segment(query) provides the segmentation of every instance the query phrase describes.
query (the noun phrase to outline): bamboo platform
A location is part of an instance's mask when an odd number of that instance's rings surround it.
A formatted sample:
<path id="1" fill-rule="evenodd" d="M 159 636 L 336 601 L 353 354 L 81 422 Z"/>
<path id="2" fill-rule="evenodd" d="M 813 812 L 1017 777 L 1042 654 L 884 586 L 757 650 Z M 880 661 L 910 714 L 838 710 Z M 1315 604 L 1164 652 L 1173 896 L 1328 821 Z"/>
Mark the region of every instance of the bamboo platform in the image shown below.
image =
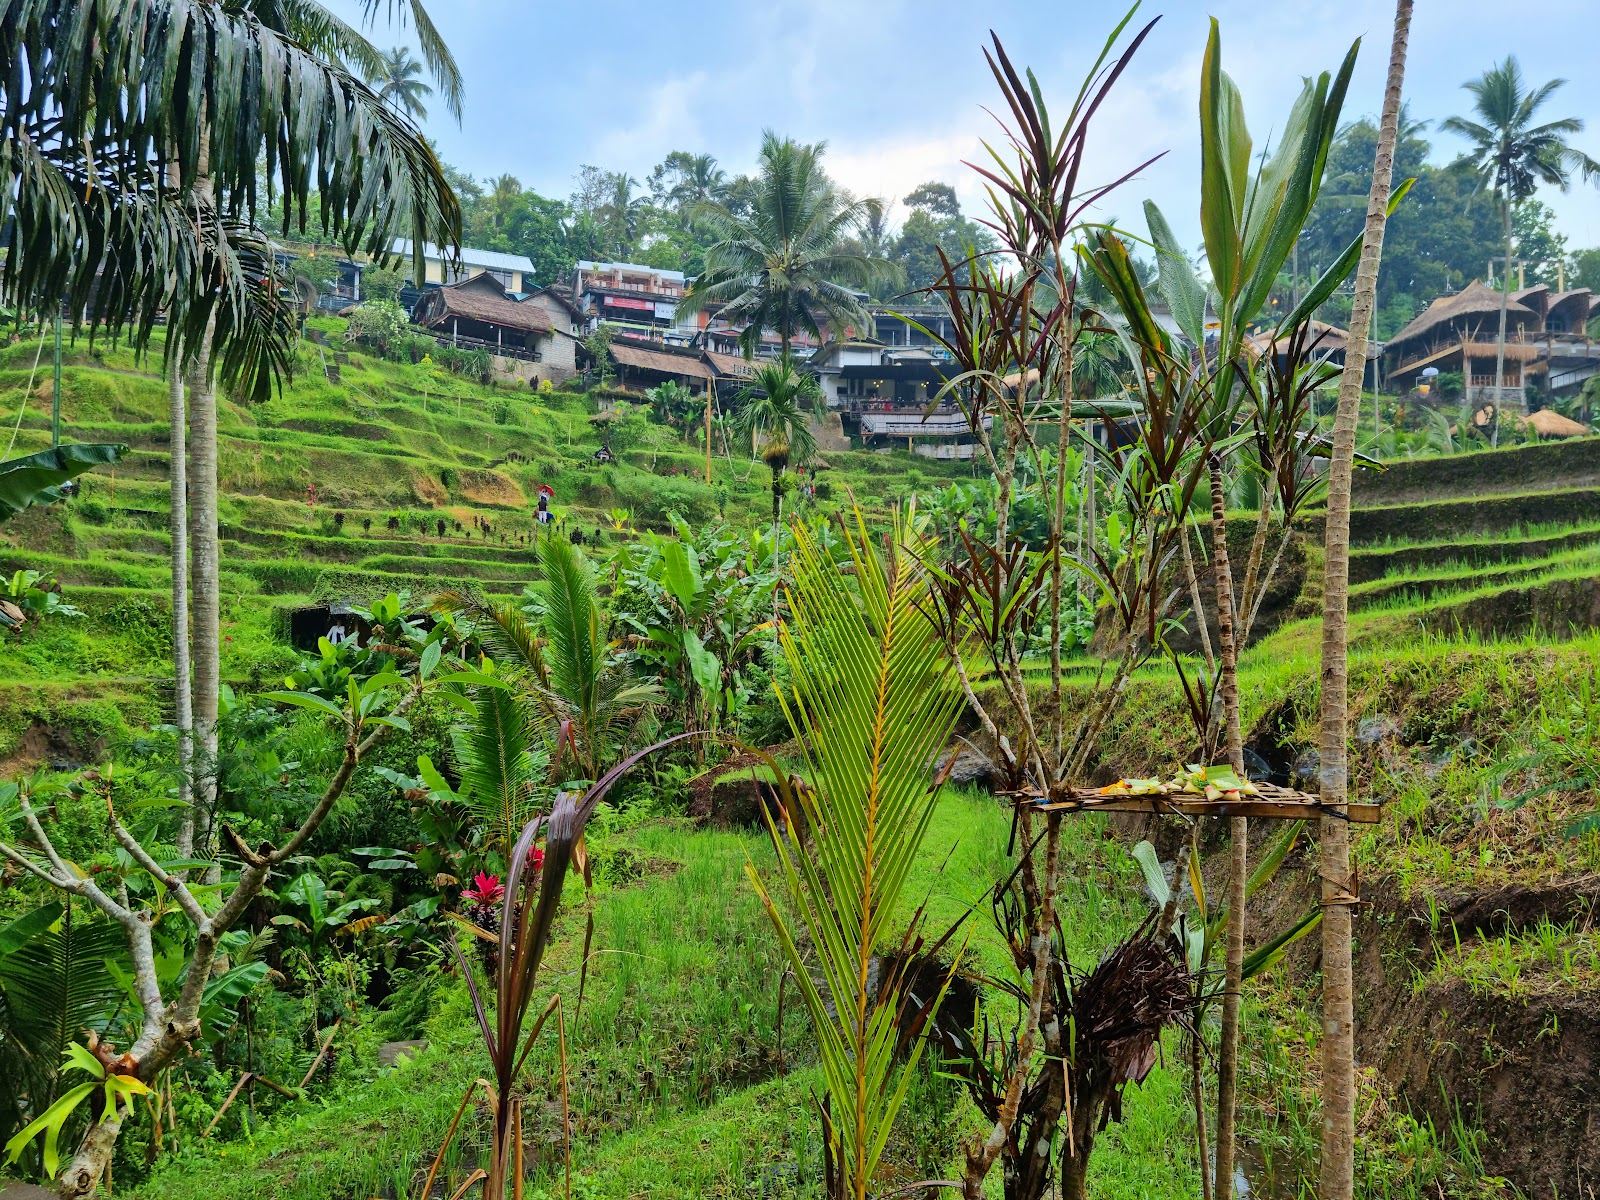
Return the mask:
<path id="1" fill-rule="evenodd" d="M 1373 803 L 1351 803 L 1341 812 L 1323 804 L 1318 796 L 1261 782 L 1256 793 L 1234 801 L 1220 799 L 1210 800 L 1199 794 L 1106 795 L 1094 788 L 1073 788 L 1067 797 L 1052 800 L 1036 793 L 1020 793 L 1019 798 L 1032 801 L 1037 809 L 1044 812 L 1111 812 L 1236 817 L 1256 819 L 1314 819 L 1326 815 L 1340 815 L 1357 824 L 1376 824 L 1381 820 L 1382 805 Z"/>

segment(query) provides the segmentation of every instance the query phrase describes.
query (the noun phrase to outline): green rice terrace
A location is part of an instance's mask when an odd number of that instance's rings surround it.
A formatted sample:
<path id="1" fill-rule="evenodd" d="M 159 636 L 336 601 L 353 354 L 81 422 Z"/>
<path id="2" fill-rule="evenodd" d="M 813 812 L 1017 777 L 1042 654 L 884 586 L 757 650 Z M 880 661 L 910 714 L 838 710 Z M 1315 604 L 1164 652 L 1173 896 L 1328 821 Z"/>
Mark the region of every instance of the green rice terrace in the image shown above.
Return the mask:
<path id="1" fill-rule="evenodd" d="M 1511 23 L 1398 0 L 1388 56 L 1341 11 L 1156 16 L 933 4 L 886 35 L 846 4 L 776 22 L 758 5 L 688 21 L 671 8 L 438 6 L 182 0 L 16 0 L 0 14 L 0 712 L 0 1200 L 1598 1200 L 1600 1126 L 1600 249 L 1570 246 L 1600 173 L 1553 66 L 1600 41 L 1593 15 Z M 563 69 L 507 69 L 509 30 Z M 669 143 L 681 134 L 751 151 L 743 166 Z M 1457 91 L 1461 63 L 1489 44 L 1507 56 Z M 948 159 L 960 174 L 911 184 L 902 174 Z M 574 189 L 543 196 L 506 170 Z"/>
<path id="2" fill-rule="evenodd" d="M 1351 527 L 1352 686 L 1358 791 L 1386 801 L 1385 821 L 1356 839 L 1365 902 L 1359 922 L 1363 1109 L 1359 1165 L 1377 1195 L 1474 1195 L 1568 1178 L 1594 1158 L 1588 1122 L 1600 989 L 1600 939 L 1590 930 L 1600 856 L 1587 763 L 1600 706 L 1600 489 L 1594 440 L 1401 463 L 1359 480 Z M 349 352 L 335 384 L 309 373 L 264 407 L 222 407 L 223 677 L 241 696 L 275 689 L 302 657 L 290 641 L 293 613 L 336 599 L 370 604 L 392 590 L 420 598 L 454 586 L 513 600 L 542 581 L 529 496 L 548 482 L 568 527 L 586 530 L 597 562 L 636 550 L 675 519 L 760 528 L 770 500 L 765 468 L 718 454 L 708 489 L 697 450 L 661 425 L 611 466 L 593 465 L 592 398 L 483 387 Z M 590 828 L 593 897 L 559 919 L 545 973 L 572 1011 L 566 1065 L 579 1195 L 804 1195 L 823 1160 L 814 1099 L 822 1084 L 802 1004 L 773 986 L 785 967 L 743 866 L 773 864 L 757 798 L 768 772 L 675 767 Z M 483 1072 L 467 997 L 443 963 L 382 949 L 408 877 L 345 864 L 335 846 L 406 841 L 404 813 L 377 782 L 335 825 L 315 868 L 330 872 L 323 954 L 296 947 L 267 919 L 248 951 L 280 982 L 246 1005 L 253 1046 L 220 1048 L 175 1091 L 174 1129 L 141 1196 L 397 1196 L 443 1140 L 464 1087 Z M 170 718 L 171 640 L 162 384 L 150 359 L 78 345 L 66 357 L 63 418 L 76 437 L 131 444 L 117 468 L 91 474 L 72 503 L 33 510 L 5 527 L 4 569 L 50 572 L 81 616 L 46 621 L 5 643 L 1 749 L 10 773 L 61 772 L 123 752 Z M 1248 996 L 1240 1168 L 1259 1191 L 1292 1194 L 1315 1151 L 1315 1022 L 1307 1015 L 1316 957 L 1300 942 Z M 1240 669 L 1246 746 L 1260 772 L 1290 783 L 1315 776 L 1319 512 L 1306 514 Z M 1088 816 L 1067 827 L 1064 950 L 1085 963 L 1143 916 L 1133 842 L 1173 836 L 1156 820 Z M 946 789 L 906 890 L 936 927 L 977 904 L 1007 858 L 1008 813 L 978 784 Z M 1094 1159 L 1095 1195 L 1146 1196 L 1151 1171 L 1198 1187 L 1179 1043 L 1173 1039 Z M 1095 773 L 1159 774 L 1170 765 L 1159 747 L 1193 740 L 1169 669 L 1154 663 L 1135 672 L 1124 708 L 1101 735 Z M 912 1082 L 919 1118 L 894 1134 L 881 1170 L 901 1179 L 938 1175 L 978 1117 L 956 1083 L 924 1066 Z M 552 1195 L 564 1187 L 557 1047 L 546 1039 L 527 1068 L 541 1083 L 524 1117 L 531 1175 Z M 938 504 L 937 464 L 834 451 L 823 478 L 873 504 L 918 490 Z M 1313 858 L 1300 837 L 1260 895 L 1253 940 L 1268 941 L 1313 904 Z M 223 1110 L 241 1069 L 284 1080 L 310 1067 L 326 1028 L 333 1038 L 304 1101 L 265 1088 Z M 327 739 L 295 726 L 273 732 L 274 755 L 323 762 Z M 979 927 L 961 961 L 1001 968 L 1005 944 Z M 32 356 L 15 345 L 0 379 L 19 397 Z M 1065 697 L 1091 687 L 1095 666 L 1069 657 Z M 150 1122 L 123 1135 L 134 1165 L 155 1147 Z M 30 404 L 19 443 L 47 438 L 46 405 Z M 1539 1073 L 1546 1102 L 1523 1105 L 1516 1079 Z M 388 918 L 357 935 L 340 905 Z M 394 772 L 416 769 L 410 746 L 381 753 Z M 303 910 L 285 896 L 271 906 L 299 929 Z M 442 1172 L 465 1179 L 465 1138 Z M 1229 517 L 1236 540 L 1256 524 L 1245 512 Z M 417 727 L 447 737 L 447 712 Z M 587 910 L 596 952 L 583 971 Z M 746 737 L 773 720 L 746 714 Z"/>

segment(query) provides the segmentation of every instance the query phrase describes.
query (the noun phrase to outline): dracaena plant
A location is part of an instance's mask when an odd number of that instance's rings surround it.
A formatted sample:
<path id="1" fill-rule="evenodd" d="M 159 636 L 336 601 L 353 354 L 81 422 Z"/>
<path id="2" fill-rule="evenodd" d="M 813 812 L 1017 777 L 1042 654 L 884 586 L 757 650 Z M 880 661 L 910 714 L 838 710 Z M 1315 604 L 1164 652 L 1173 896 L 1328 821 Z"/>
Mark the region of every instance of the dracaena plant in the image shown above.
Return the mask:
<path id="1" fill-rule="evenodd" d="M 495 944 L 490 981 L 493 1012 L 457 941 L 451 944 L 468 987 L 491 1068 L 492 1135 L 489 1162 L 475 1177 L 484 1178 L 483 1196 L 502 1198 L 509 1180 L 521 1196 L 521 1108 L 516 1086 L 526 1059 L 550 1016 L 556 1014 L 564 1051 L 565 1021 L 559 994 L 555 992 L 529 1027 L 538 972 L 548 948 L 569 868 L 588 875 L 583 840 L 585 827 L 602 800 L 644 757 L 658 749 L 697 735 L 689 732 L 656 743 L 622 760 L 583 792 L 559 791 L 549 812 L 527 821 L 510 851 L 506 879 L 483 875 L 472 885 L 480 907 L 495 909 L 498 931 L 474 930 Z M 470 1085 L 420 1194 L 431 1197 L 434 1179 L 465 1108 L 479 1084 Z M 563 1077 L 563 1128 L 567 1125 L 565 1081 Z"/>
<path id="2" fill-rule="evenodd" d="M 1197 628 L 1206 660 L 1206 680 L 1196 687 L 1183 680 L 1207 759 L 1220 748 L 1236 773 L 1245 771 L 1237 674 L 1238 662 L 1287 543 L 1290 522 L 1306 496 L 1306 466 L 1318 443 L 1301 429 L 1309 392 L 1328 375 L 1303 359 L 1311 314 L 1354 269 L 1358 239 L 1276 329 L 1254 345 L 1246 341 L 1247 328 L 1259 318 L 1314 205 L 1360 44 L 1353 43 L 1337 71 L 1305 79 L 1272 150 L 1256 160 L 1239 90 L 1222 67 L 1221 29 L 1213 18 L 1202 63 L 1200 84 L 1201 222 L 1211 279 L 1209 291 L 1195 276 L 1162 212 L 1148 200 L 1144 208 L 1158 259 L 1158 287 L 1179 327 L 1196 349 L 1194 372 L 1207 378 L 1204 395 L 1213 441 L 1204 454 L 1211 512 L 1211 617 L 1218 641 L 1213 651 L 1206 610 L 1186 540 L 1181 545 Z M 1226 1200 L 1232 1191 L 1240 981 L 1244 946 L 1249 826 L 1242 816 L 1230 820 L 1230 908 L 1219 1074 L 1215 1193 Z M 1227 460 L 1232 456 L 1264 486 L 1241 582 L 1236 589 L 1227 534 Z M 1124 290 L 1118 296 L 1123 318 L 1134 328 L 1149 323 L 1142 297 Z M 1277 552 L 1266 560 L 1276 498 L 1283 524 Z M 1207 301 L 1217 317 L 1217 333 L 1207 336 Z M 1280 342 L 1289 349 L 1282 372 L 1273 364 Z M 1145 369 L 1150 368 L 1148 339 L 1137 338 Z M 1241 425 L 1250 428 L 1250 436 L 1231 436 Z"/>
<path id="3" fill-rule="evenodd" d="M 803 754 L 809 785 L 786 793 L 785 812 L 768 817 L 778 861 L 773 880 L 746 866 L 784 947 L 816 1029 L 827 1092 L 825 1123 L 829 1197 L 865 1200 L 924 1041 L 909 1030 L 940 997 L 913 998 L 905 966 L 925 956 L 918 911 L 902 931 L 898 953 L 879 957 L 898 917 L 900 898 L 933 814 L 942 780 L 929 781 L 928 768 L 953 731 L 961 702 L 936 628 L 926 613 L 930 582 L 919 561 L 926 548 L 909 514 L 897 515 L 886 549 L 878 549 L 858 509 L 844 535 L 849 554 L 843 565 L 826 553 L 804 526 L 795 531 L 792 583 L 780 643 L 792 682 L 777 695 Z M 772 896 L 782 891 L 798 922 Z"/>
<path id="4" fill-rule="evenodd" d="M 1104 306 L 1082 304 L 1077 285 L 1085 263 L 1100 257 L 1128 289 L 1140 286 L 1127 247 L 1115 234 L 1085 226 L 1085 209 L 1115 187 L 1079 184 L 1090 124 L 1153 26 L 1147 24 L 1123 41 L 1133 18 L 1131 10 L 1113 32 L 1060 125 L 1053 121 L 1036 78 L 1015 68 L 997 39 L 988 59 L 1010 119 L 981 167 L 991 198 L 990 224 L 1012 266 L 984 255 L 944 264 L 931 290 L 951 313 L 950 332 L 939 339 L 959 369 L 944 391 L 958 400 L 998 484 L 994 533 L 981 548 L 969 535 L 949 560 L 929 565 L 937 580 L 929 601 L 959 685 L 1014 790 L 1025 797 L 1058 797 L 1084 776 L 1135 668 L 1160 648 L 1167 631 L 1175 595 L 1169 581 L 1186 513 L 1202 471 L 1196 455 L 1211 437 L 1189 365 L 1153 323 L 1134 332 L 1166 350 L 1158 371 L 1134 371 L 1118 395 L 1088 401 L 1077 397 L 1085 373 L 1074 368 L 1080 351 L 1103 353 L 1106 337 L 1126 335 Z M 1049 1173 L 1021 1169 L 1038 1144 L 1054 1148 L 1062 1115 L 1039 1084 L 1065 1053 L 1052 944 L 1061 859 L 1060 812 L 1040 817 L 1031 799 L 1018 803 L 1016 879 L 1022 952 L 1017 1019 L 1006 1035 L 1012 1052 L 983 1090 L 993 1097 L 991 1128 L 967 1147 L 963 1194 L 979 1197 L 991 1168 L 1003 1160 L 1006 1195 L 1035 1197 Z M 1065 695 L 1062 669 L 1063 599 L 1066 581 L 1080 577 L 1095 597 L 1107 651 L 1086 696 Z M 1049 510 L 1047 542 L 1038 556 L 1020 553 L 1007 522 L 1021 463 L 1030 465 Z M 1117 516 L 1103 538 L 1092 526 L 1075 554 L 1064 536 L 1068 491 L 1082 489 L 1088 500 L 1105 492 Z M 1049 640 L 1050 675 L 1045 701 L 1024 674 L 1021 647 L 1040 624 Z M 1137 435 L 1099 448 L 1076 424 L 1132 415 Z M 1060 445 L 1081 441 L 1083 455 L 1045 454 L 1033 431 L 1043 421 Z M 979 668 L 999 684 L 980 695 L 972 680 Z"/>

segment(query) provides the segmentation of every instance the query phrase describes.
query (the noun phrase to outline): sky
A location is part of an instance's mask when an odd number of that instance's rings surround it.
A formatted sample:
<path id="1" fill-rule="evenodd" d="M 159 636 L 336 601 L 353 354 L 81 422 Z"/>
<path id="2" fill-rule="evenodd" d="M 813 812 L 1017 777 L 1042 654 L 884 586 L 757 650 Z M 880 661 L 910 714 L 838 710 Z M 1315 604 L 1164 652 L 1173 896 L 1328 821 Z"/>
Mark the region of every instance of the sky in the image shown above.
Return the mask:
<path id="1" fill-rule="evenodd" d="M 678 4 L 615 0 L 554 4 L 523 0 L 427 0 L 427 9 L 464 69 L 467 97 L 459 125 L 436 100 L 423 127 L 449 163 L 481 179 L 508 172 L 542 194 L 566 198 L 581 163 L 629 172 L 643 183 L 651 167 L 674 149 L 713 153 L 731 175 L 752 169 L 763 128 L 806 141 L 826 140 L 829 173 L 858 195 L 897 200 L 925 179 L 951 182 L 969 213 L 982 207 L 982 186 L 964 161 L 980 161 L 997 125 L 985 108 L 1000 99 L 981 52 L 992 28 L 1016 63 L 1033 67 L 1054 110 L 1062 113 L 1121 12 L 1118 6 L 1039 0 L 824 0 Z M 1353 39 L 1363 42 L 1343 117 L 1377 116 L 1392 36 L 1393 0 L 1263 5 L 1257 0 L 1147 0 L 1130 27 L 1161 17 L 1090 129 L 1086 179 L 1109 182 L 1157 154 L 1165 155 L 1108 199 L 1101 212 L 1139 229 L 1142 201 L 1155 198 L 1185 244 L 1198 246 L 1198 81 L 1209 16 L 1221 21 L 1223 65 L 1240 87 L 1257 148 L 1284 118 L 1304 76 L 1335 70 Z M 1543 0 L 1522 20 L 1501 0 L 1419 0 L 1412 25 L 1405 91 L 1413 116 L 1434 120 L 1469 111 L 1470 97 L 1460 86 L 1510 52 L 1530 80 L 1569 79 L 1544 111 L 1550 117 L 1579 116 L 1587 127 L 1573 143 L 1600 159 L 1600 94 L 1590 74 L 1600 42 L 1600 4 L 1593 0 Z M 1570 192 L 1542 191 L 1572 249 L 1600 245 L 1600 185 L 1575 183 Z M 1465 146 L 1455 137 L 1430 131 L 1435 161 L 1449 161 Z M 382 24 L 370 33 L 379 46 L 411 43 L 408 33 Z M 335 0 L 334 7 L 359 20 L 356 0 Z"/>

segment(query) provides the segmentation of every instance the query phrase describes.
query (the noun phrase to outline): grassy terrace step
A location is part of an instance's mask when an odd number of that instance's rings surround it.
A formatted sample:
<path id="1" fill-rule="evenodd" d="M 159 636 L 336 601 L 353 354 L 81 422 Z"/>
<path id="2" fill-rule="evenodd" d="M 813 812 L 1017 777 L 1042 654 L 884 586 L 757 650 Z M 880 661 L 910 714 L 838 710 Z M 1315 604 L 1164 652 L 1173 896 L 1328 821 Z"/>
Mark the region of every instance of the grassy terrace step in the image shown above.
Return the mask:
<path id="1" fill-rule="evenodd" d="M 1352 586 L 1350 599 L 1352 608 L 1366 608 L 1401 598 L 1413 602 L 1431 601 L 1441 596 L 1509 584 L 1523 583 L 1561 573 L 1586 571 L 1600 577 L 1600 545 L 1590 544 L 1537 559 L 1528 559 L 1487 567 L 1483 564 L 1455 561 L 1409 572 L 1389 575 L 1377 580 Z"/>
<path id="2" fill-rule="evenodd" d="M 1414 536 L 1419 529 L 1441 535 L 1504 534 L 1528 525 L 1554 523 L 1589 526 L 1600 522 L 1600 486 L 1418 503 L 1359 508 L 1351 514 L 1351 543 L 1362 546 Z M 1321 518 L 1319 513 L 1314 524 L 1320 529 Z"/>
<path id="3" fill-rule="evenodd" d="M 1352 586 L 1369 583 L 1391 575 L 1459 565 L 1490 567 L 1531 558 L 1545 558 L 1562 551 L 1600 543 L 1600 524 L 1575 528 L 1564 526 L 1534 526 L 1507 531 L 1503 536 L 1433 541 L 1406 541 L 1359 549 L 1352 552 L 1350 563 L 1350 579 Z"/>
<path id="4" fill-rule="evenodd" d="M 1497 580 L 1429 596 L 1420 596 L 1405 589 L 1359 608 L 1357 635 L 1384 637 L 1398 630 L 1422 629 L 1439 635 L 1496 640 L 1534 635 L 1559 640 L 1590 634 L 1600 626 L 1600 570 L 1591 558 L 1562 559 L 1547 569 L 1525 572 L 1507 580 Z"/>
<path id="5" fill-rule="evenodd" d="M 1361 508 L 1544 490 L 1565 490 L 1600 487 L 1600 439 L 1587 437 L 1499 450 L 1389 462 L 1383 472 L 1358 471 L 1354 483 L 1354 503 Z"/>

